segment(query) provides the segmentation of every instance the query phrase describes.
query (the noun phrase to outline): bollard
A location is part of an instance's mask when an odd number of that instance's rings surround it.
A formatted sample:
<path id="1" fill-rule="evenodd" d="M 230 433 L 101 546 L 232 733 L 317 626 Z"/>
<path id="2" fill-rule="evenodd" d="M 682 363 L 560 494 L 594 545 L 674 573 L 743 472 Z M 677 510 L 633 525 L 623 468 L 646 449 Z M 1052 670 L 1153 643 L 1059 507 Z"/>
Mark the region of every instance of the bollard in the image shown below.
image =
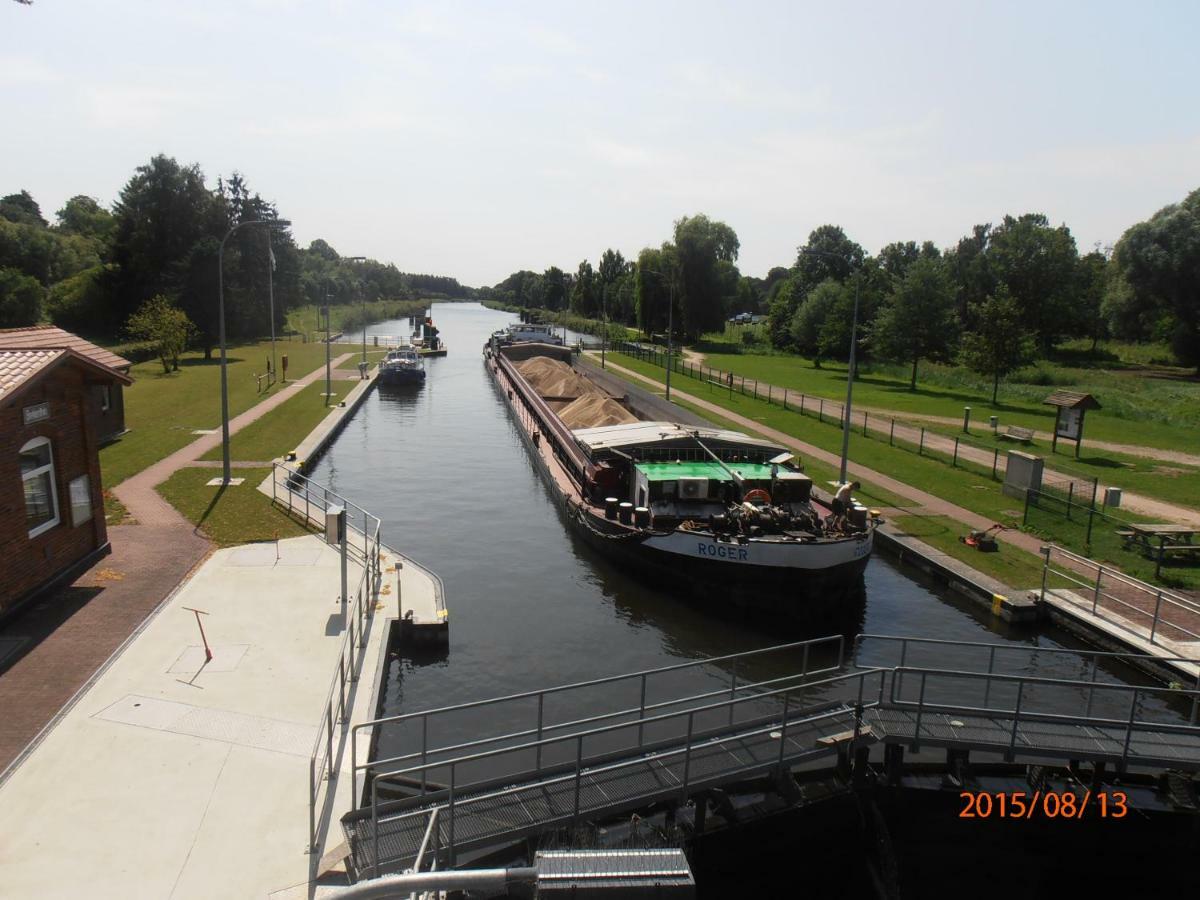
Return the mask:
<path id="1" fill-rule="evenodd" d="M 971 413 L 971 406 L 964 406 L 963 432 L 969 435 L 969 428 Z"/>

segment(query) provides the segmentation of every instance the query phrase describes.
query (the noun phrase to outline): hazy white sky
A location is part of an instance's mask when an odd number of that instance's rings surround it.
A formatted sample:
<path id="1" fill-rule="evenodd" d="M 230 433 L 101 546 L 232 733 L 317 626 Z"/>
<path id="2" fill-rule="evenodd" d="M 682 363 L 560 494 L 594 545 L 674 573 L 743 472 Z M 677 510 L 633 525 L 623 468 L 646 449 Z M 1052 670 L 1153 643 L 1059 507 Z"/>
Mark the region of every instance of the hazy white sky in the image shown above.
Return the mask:
<path id="1" fill-rule="evenodd" d="M 35 0 L 33 7 L 0 0 L 0 88 L 3 98 L 0 195 L 28 188 L 49 219 L 68 197 L 83 192 L 109 205 L 137 166 L 160 152 L 200 165 L 211 183 L 237 169 L 290 220 L 300 244 L 322 236 L 344 255 L 370 255 L 408 270 L 453 275 L 469 285 L 492 284 L 518 268 L 573 267 L 612 246 L 631 256 L 670 237 L 673 220 L 700 211 L 729 223 L 740 235 L 742 272 L 757 275 L 794 260 L 796 247 L 816 225 L 836 222 L 872 253 L 894 239 L 953 243 L 976 223 L 1035 210 L 1070 226 L 1082 251 L 1117 239 L 1126 227 L 1200 186 L 1199 4 L 1192 2 L 814 3 L 426 3 L 278 0 L 122 0 L 106 3 Z"/>

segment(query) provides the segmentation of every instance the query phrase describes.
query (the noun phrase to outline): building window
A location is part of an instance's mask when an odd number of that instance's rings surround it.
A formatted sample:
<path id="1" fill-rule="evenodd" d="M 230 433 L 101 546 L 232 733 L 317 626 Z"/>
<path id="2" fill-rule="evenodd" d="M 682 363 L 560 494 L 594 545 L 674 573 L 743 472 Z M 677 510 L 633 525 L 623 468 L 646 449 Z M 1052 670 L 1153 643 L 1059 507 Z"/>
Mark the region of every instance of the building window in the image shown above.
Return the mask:
<path id="1" fill-rule="evenodd" d="M 47 438 L 36 438 L 25 444 L 19 452 L 26 510 L 26 521 L 29 537 L 34 537 L 55 526 L 59 521 L 58 501 L 55 486 L 52 450 L 50 442 Z"/>
<path id="2" fill-rule="evenodd" d="M 76 527 L 92 520 L 92 502 L 90 486 L 90 475 L 84 474 L 72 480 L 68 485 L 71 513 L 71 524 Z"/>
<path id="3" fill-rule="evenodd" d="M 111 406 L 111 386 L 107 384 L 100 386 L 100 406 L 102 412 L 107 412 Z"/>

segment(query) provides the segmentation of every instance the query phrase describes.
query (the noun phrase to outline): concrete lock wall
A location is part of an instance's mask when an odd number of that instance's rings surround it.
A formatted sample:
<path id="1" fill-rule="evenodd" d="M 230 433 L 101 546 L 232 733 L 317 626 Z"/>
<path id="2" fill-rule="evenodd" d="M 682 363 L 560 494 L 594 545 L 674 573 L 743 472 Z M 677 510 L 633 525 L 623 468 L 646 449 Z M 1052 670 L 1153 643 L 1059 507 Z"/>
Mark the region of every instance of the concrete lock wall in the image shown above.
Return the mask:
<path id="1" fill-rule="evenodd" d="M 1007 453 L 1006 475 L 1002 490 L 1004 494 L 1023 500 L 1028 490 L 1041 491 L 1044 460 L 1040 457 L 1020 451 L 1012 450 Z"/>

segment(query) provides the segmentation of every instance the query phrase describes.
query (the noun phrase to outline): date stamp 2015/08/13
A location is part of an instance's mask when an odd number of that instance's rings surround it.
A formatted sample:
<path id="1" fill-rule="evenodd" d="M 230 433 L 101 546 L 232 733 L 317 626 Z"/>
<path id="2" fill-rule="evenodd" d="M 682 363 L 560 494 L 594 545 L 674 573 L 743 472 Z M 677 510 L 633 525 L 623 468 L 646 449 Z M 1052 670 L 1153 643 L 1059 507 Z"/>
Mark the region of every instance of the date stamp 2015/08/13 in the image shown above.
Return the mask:
<path id="1" fill-rule="evenodd" d="M 964 803 L 958 818 L 987 818 L 1030 819 L 1039 816 L 1050 819 L 1082 819 L 1089 814 L 1094 817 L 1116 819 L 1124 818 L 1128 814 L 1127 794 L 1121 791 L 1087 791 L 1082 795 L 1069 791 L 1037 791 L 1029 792 L 962 792 L 959 797 Z"/>

